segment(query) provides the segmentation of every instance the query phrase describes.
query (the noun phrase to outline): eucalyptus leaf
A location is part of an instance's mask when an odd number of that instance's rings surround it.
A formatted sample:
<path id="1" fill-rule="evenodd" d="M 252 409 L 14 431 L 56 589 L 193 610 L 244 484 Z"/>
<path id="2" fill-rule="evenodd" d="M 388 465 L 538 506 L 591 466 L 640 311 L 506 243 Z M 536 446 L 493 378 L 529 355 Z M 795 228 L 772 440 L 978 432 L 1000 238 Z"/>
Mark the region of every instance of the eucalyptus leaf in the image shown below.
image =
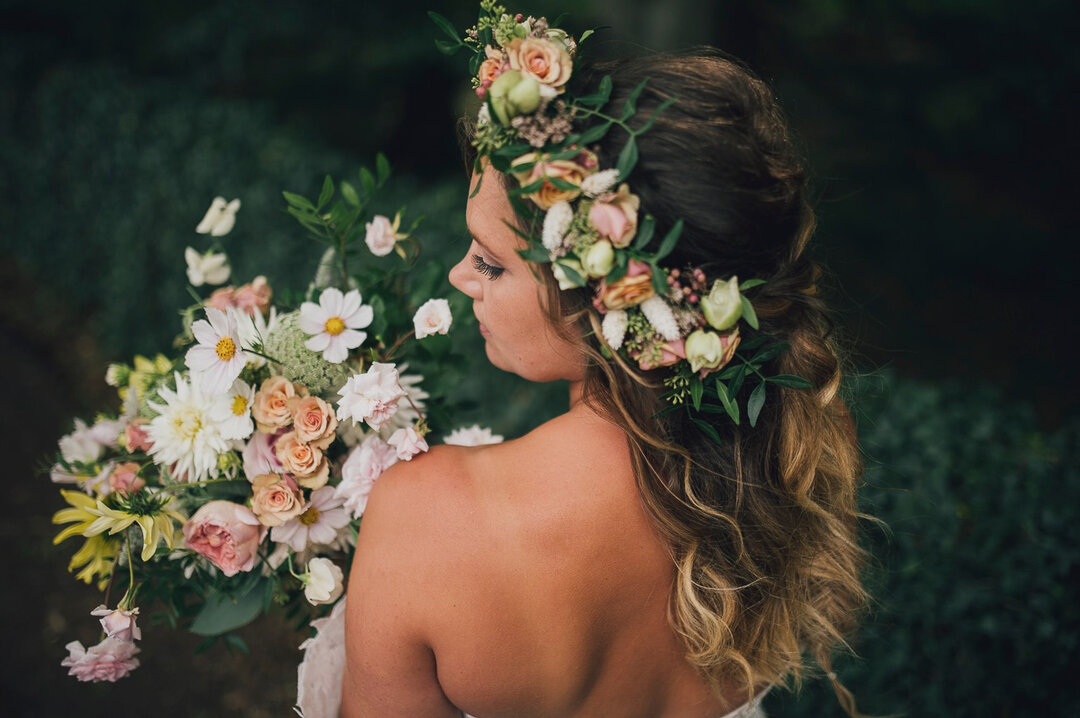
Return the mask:
<path id="1" fill-rule="evenodd" d="M 723 443 L 715 427 L 703 420 L 695 417 L 690 417 L 693 424 L 714 442 L 721 445 Z"/>
<path id="2" fill-rule="evenodd" d="M 744 296 L 740 295 L 741 302 L 743 306 L 743 310 L 742 319 L 754 329 L 759 329 L 759 322 L 755 311 L 749 299 Z"/>
<path id="3" fill-rule="evenodd" d="M 360 175 L 361 185 L 366 195 L 370 195 L 375 191 L 376 181 L 374 176 L 366 167 L 362 167 L 359 173 Z"/>
<path id="4" fill-rule="evenodd" d="M 435 38 L 434 43 L 439 52 L 445 55 L 454 55 L 464 46 L 460 41 L 455 42 L 441 38 Z"/>
<path id="5" fill-rule="evenodd" d="M 620 181 L 625 181 L 629 176 L 638 161 L 639 155 L 635 137 L 631 135 L 619 155 L 616 164 Z"/>
<path id="6" fill-rule="evenodd" d="M 808 380 L 798 375 L 782 374 L 769 377 L 765 381 L 781 386 L 797 389 L 808 389 L 812 387 L 812 383 Z"/>
<path id="7" fill-rule="evenodd" d="M 283 191 L 282 194 L 287 203 L 293 207 L 304 210 L 315 211 L 314 205 L 304 196 L 286 191 Z"/>
<path id="8" fill-rule="evenodd" d="M 216 591 L 210 593 L 203 607 L 195 618 L 190 629 L 194 633 L 205 636 L 216 636 L 241 627 L 252 621 L 262 613 L 266 580 L 260 579 L 245 593 L 235 598 Z"/>
<path id="9" fill-rule="evenodd" d="M 633 247 L 634 249 L 639 250 L 643 249 L 653 237 L 655 230 L 655 218 L 651 215 L 646 215 L 644 219 L 638 227 Z"/>
<path id="10" fill-rule="evenodd" d="M 620 119 L 625 122 L 636 113 L 636 104 L 647 83 L 649 78 L 646 77 L 634 88 L 628 97 L 624 105 L 622 115 Z"/>
<path id="11" fill-rule="evenodd" d="M 330 200 L 333 196 L 335 190 L 333 180 L 328 174 L 324 179 L 324 182 L 316 205 L 317 210 L 321 210 Z"/>
<path id="12" fill-rule="evenodd" d="M 730 393 L 730 395 L 733 399 L 737 398 L 741 390 L 747 373 L 748 365 L 744 363 L 740 365 L 728 384 L 727 388 Z"/>
<path id="13" fill-rule="evenodd" d="M 380 151 L 376 156 L 376 173 L 378 182 L 378 186 L 384 184 L 390 176 L 392 171 L 390 163 L 387 157 Z"/>
<path id="14" fill-rule="evenodd" d="M 757 278 L 752 278 L 740 283 L 739 287 L 740 291 L 744 291 L 764 284 L 767 282 L 763 279 Z"/>
<path id="15" fill-rule="evenodd" d="M 749 398 L 747 408 L 748 419 L 751 427 L 755 426 L 766 399 L 766 383 L 762 382 L 754 389 Z"/>
<path id="16" fill-rule="evenodd" d="M 342 196 L 346 202 L 353 206 L 358 208 L 360 205 L 360 200 L 354 187 L 346 181 L 342 181 L 339 186 Z"/>
<path id="17" fill-rule="evenodd" d="M 613 85 L 610 76 L 604 76 L 599 83 L 598 88 L 594 93 L 584 96 L 576 98 L 575 104 L 593 107 L 600 107 L 607 103 L 611 93 Z"/>
<path id="18" fill-rule="evenodd" d="M 740 413 L 738 405 L 733 401 L 732 397 L 728 392 L 728 387 L 722 382 L 716 381 L 716 392 L 725 410 L 731 419 L 736 425 L 740 425 Z"/>
<path id="19" fill-rule="evenodd" d="M 586 279 L 578 272 L 567 264 L 560 262 L 556 262 L 570 281 L 574 282 L 576 286 L 581 287 L 586 285 Z"/>
<path id="20" fill-rule="evenodd" d="M 668 98 L 659 105 L 649 118 L 640 128 L 635 131 L 636 136 L 642 134 L 650 130 L 662 112 L 676 102 L 676 98 Z"/>
<path id="21" fill-rule="evenodd" d="M 683 230 L 684 222 L 680 217 L 665 236 L 659 248 L 655 257 L 655 261 L 660 261 L 673 251 Z"/>
<path id="22" fill-rule="evenodd" d="M 690 381 L 690 387 L 692 403 L 695 410 L 700 410 L 702 399 L 704 392 L 704 386 L 700 377 L 695 374 Z"/>
<path id="23" fill-rule="evenodd" d="M 437 12 L 428 10 L 427 15 L 439 27 L 440 27 L 447 36 L 459 45 L 463 44 L 458 32 L 452 23 L 446 18 Z"/>
<path id="24" fill-rule="evenodd" d="M 548 264 L 552 261 L 547 251 L 543 249 L 535 247 L 531 247 L 526 249 L 518 250 L 518 254 L 527 261 L 539 264 Z"/>
<path id="25" fill-rule="evenodd" d="M 652 285 L 656 294 L 661 296 L 665 295 L 668 289 L 666 279 L 666 272 L 655 264 L 650 265 L 652 269 L 651 278 Z"/>

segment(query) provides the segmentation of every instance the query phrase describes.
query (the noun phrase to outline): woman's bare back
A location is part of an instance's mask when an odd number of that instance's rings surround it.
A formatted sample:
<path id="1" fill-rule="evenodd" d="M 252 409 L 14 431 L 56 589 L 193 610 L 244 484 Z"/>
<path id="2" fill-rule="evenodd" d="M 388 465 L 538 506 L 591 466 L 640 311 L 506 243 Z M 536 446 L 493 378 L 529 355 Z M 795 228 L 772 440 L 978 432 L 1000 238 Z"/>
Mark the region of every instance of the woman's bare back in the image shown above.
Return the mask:
<path id="1" fill-rule="evenodd" d="M 673 563 L 640 504 L 623 432 L 580 405 L 519 440 L 481 448 L 441 447 L 381 477 L 364 518 L 349 594 L 348 644 L 352 671 L 346 676 L 345 715 L 454 716 L 457 708 L 481 717 L 662 716 L 720 716 L 744 700 L 737 690 L 719 700 L 683 655 L 684 651 L 665 617 Z"/>

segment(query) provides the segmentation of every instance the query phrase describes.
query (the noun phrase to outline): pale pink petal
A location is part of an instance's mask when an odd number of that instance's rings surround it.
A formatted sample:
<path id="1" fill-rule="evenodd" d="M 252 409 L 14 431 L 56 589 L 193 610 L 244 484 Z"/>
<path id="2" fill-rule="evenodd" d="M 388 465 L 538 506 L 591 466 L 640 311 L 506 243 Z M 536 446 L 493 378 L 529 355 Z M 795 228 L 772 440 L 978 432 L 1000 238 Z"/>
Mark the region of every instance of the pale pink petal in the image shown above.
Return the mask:
<path id="1" fill-rule="evenodd" d="M 305 342 L 305 346 L 312 351 L 317 352 L 324 351 L 331 342 L 331 335 L 325 332 L 322 332 L 314 335 Z"/>
<path id="2" fill-rule="evenodd" d="M 320 304 L 329 317 L 342 317 L 342 306 L 344 302 L 344 298 L 340 290 L 333 288 L 327 288 L 320 296 Z"/>
<path id="3" fill-rule="evenodd" d="M 197 345 L 188 350 L 185 356 L 185 361 L 188 367 L 195 371 L 205 371 L 215 364 L 221 363 L 213 346 Z"/>
<path id="4" fill-rule="evenodd" d="M 330 317 L 320 305 L 309 302 L 305 302 L 301 305 L 299 323 L 300 328 L 307 334 L 316 334 L 324 330 L 326 321 Z"/>
<path id="5" fill-rule="evenodd" d="M 367 336 L 367 332 L 358 331 L 351 329 L 346 329 L 338 336 L 338 340 L 343 343 L 346 348 L 351 349 L 360 346 L 365 340 Z"/>
<path id="6" fill-rule="evenodd" d="M 342 339 L 343 334 L 338 336 L 330 338 L 329 345 L 323 350 L 323 358 L 330 363 L 340 363 L 346 360 L 349 348 Z"/>
<path id="7" fill-rule="evenodd" d="M 369 305 L 365 305 L 345 318 L 345 322 L 347 327 L 351 329 L 359 329 L 367 327 L 373 321 L 373 308 Z"/>
<path id="8" fill-rule="evenodd" d="M 215 345 L 220 337 L 220 335 L 214 331 L 209 322 L 205 320 L 198 320 L 192 324 L 192 332 L 198 342 L 204 345 Z"/>
<path id="9" fill-rule="evenodd" d="M 362 302 L 360 293 L 354 289 L 344 295 L 340 316 L 346 319 L 356 312 Z"/>

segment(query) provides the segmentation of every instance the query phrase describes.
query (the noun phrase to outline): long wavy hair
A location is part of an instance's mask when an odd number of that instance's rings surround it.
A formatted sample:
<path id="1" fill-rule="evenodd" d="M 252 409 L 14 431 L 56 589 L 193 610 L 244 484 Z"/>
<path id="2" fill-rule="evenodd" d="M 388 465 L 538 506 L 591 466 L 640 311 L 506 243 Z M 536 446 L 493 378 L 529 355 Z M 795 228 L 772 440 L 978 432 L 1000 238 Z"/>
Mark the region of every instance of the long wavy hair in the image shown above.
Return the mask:
<path id="1" fill-rule="evenodd" d="M 551 324 L 566 337 L 585 337 L 584 400 L 626 431 L 640 499 L 670 549 L 675 575 L 669 598 L 669 621 L 686 646 L 686 657 L 716 689 L 735 680 L 750 692 L 765 684 L 800 683 L 807 669 L 807 655 L 826 672 L 845 711 L 857 716 L 853 698 L 831 671 L 833 650 L 845 644 L 867 599 L 859 575 L 865 557 L 857 543 L 856 487 L 862 471 L 853 423 L 841 395 L 841 363 L 832 323 L 819 291 L 820 268 L 805 255 L 816 221 L 807 199 L 805 166 L 769 87 L 738 61 L 708 48 L 688 54 L 649 56 L 598 65 L 576 78 L 586 89 L 605 74 L 615 83 L 607 111 L 616 115 L 635 86 L 648 79 L 631 125 L 644 123 L 663 100 L 677 99 L 638 140 L 640 159 L 628 181 L 644 210 L 655 216 L 658 239 L 681 217 L 685 227 L 677 247 L 663 262 L 670 267 L 701 267 L 710 278 L 764 279 L 767 283 L 749 291 L 763 331 L 790 346 L 773 361 L 772 372 L 799 375 L 812 382 L 809 391 L 773 386 L 755 428 L 735 425 L 722 415 L 712 421 L 722 440 L 719 446 L 679 412 L 661 416 L 664 370 L 641 371 L 606 351 L 589 290 L 559 291 L 547 268 L 542 269 Z M 612 167 L 627 137 L 614 129 L 595 147 L 602 167 Z"/>

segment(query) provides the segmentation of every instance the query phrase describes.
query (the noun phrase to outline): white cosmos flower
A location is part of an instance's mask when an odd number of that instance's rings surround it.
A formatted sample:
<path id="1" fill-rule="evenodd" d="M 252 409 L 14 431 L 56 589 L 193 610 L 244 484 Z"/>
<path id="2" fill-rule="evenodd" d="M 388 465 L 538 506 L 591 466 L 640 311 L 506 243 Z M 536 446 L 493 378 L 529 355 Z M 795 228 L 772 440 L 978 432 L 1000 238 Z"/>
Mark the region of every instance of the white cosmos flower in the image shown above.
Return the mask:
<path id="1" fill-rule="evenodd" d="M 337 537 L 339 530 L 345 527 L 351 519 L 348 511 L 344 508 L 342 499 L 336 495 L 335 488 L 330 486 L 324 486 L 312 492 L 308 505 L 304 512 L 280 526 L 276 526 L 271 529 L 271 541 L 285 543 L 297 552 L 303 551 L 309 544 L 331 544 Z"/>
<path id="2" fill-rule="evenodd" d="M 474 426 L 458 428 L 451 432 L 444 438 L 443 443 L 447 445 L 470 446 L 468 447 L 495 444 L 503 442 L 503 436 L 499 435 L 494 435 L 489 428 L 472 425 Z"/>
<path id="3" fill-rule="evenodd" d="M 604 315 L 602 323 L 602 332 L 607 343 L 612 350 L 616 350 L 620 349 L 623 343 L 628 325 L 628 316 L 626 310 L 613 310 Z"/>
<path id="4" fill-rule="evenodd" d="M 444 299 L 429 299 L 416 312 L 413 319 L 416 338 L 420 339 L 435 334 L 447 335 L 452 322 L 452 316 L 448 301 Z"/>
<path id="5" fill-rule="evenodd" d="M 231 440 L 244 440 L 251 436 L 254 429 L 254 425 L 251 413 L 251 408 L 254 398 L 255 388 L 236 378 L 225 396 L 223 401 L 219 402 L 215 410 L 214 418 L 218 422 L 223 438 Z"/>
<path id="6" fill-rule="evenodd" d="M 354 424 L 363 421 L 377 431 L 398 412 L 399 401 L 405 396 L 405 392 L 400 385 L 398 372 L 394 364 L 374 362 L 365 374 L 353 374 L 339 391 L 341 398 L 338 403 L 337 419 L 343 422 L 348 419 L 352 419 Z"/>
<path id="7" fill-rule="evenodd" d="M 237 320 L 234 316 L 208 306 L 205 310 L 208 320 L 200 320 L 193 323 L 192 331 L 199 344 L 188 350 L 185 356 L 185 362 L 192 372 L 200 381 L 202 388 L 210 394 L 221 394 L 227 391 L 242 371 L 247 361 L 247 357 L 241 348 Z"/>
<path id="8" fill-rule="evenodd" d="M 678 324 L 670 305 L 661 297 L 653 295 L 639 305 L 642 312 L 656 331 L 667 341 L 677 341 L 681 336 Z"/>
<path id="9" fill-rule="evenodd" d="M 204 284 L 219 285 L 228 280 L 231 271 L 227 256 L 223 253 L 215 253 L 211 251 L 201 254 L 191 247 L 187 247 L 185 251 L 186 271 L 188 279 L 192 286 L 199 287 Z"/>
<path id="10" fill-rule="evenodd" d="M 229 233 L 235 224 L 235 216 L 241 205 L 239 198 L 227 203 L 224 197 L 219 196 L 214 198 L 204 217 L 195 229 L 198 234 L 209 234 L 214 237 L 220 237 Z"/>
<path id="11" fill-rule="evenodd" d="M 271 307 L 267 316 L 258 311 L 250 314 L 235 307 L 230 307 L 226 310 L 236 321 L 241 347 L 247 348 L 260 347 L 264 346 L 267 339 L 279 324 L 276 308 Z M 247 351 L 245 358 L 247 363 L 256 368 L 260 368 L 265 365 L 267 360 L 263 357 Z"/>
<path id="12" fill-rule="evenodd" d="M 179 374 L 175 373 L 176 391 L 163 387 L 158 391 L 163 404 L 148 402 L 149 406 L 159 414 L 148 425 L 147 433 L 154 446 L 148 451 L 157 465 L 172 467 L 173 473 L 189 481 L 199 481 L 218 474 L 217 461 L 218 455 L 228 450 L 229 446 L 215 417 L 219 415 L 222 397 L 208 394 L 201 388 L 196 377 L 186 380 Z"/>
<path id="13" fill-rule="evenodd" d="M 312 335 L 304 345 L 312 351 L 322 352 L 325 361 L 336 364 L 345 361 L 350 350 L 361 345 L 367 337 L 366 332 L 357 331 L 370 325 L 373 319 L 373 310 L 371 306 L 362 304 L 360 292 L 354 289 L 345 294 L 335 288 L 328 288 L 320 294 L 319 304 L 304 301 L 300 310 L 299 325 L 306 334 Z"/>

